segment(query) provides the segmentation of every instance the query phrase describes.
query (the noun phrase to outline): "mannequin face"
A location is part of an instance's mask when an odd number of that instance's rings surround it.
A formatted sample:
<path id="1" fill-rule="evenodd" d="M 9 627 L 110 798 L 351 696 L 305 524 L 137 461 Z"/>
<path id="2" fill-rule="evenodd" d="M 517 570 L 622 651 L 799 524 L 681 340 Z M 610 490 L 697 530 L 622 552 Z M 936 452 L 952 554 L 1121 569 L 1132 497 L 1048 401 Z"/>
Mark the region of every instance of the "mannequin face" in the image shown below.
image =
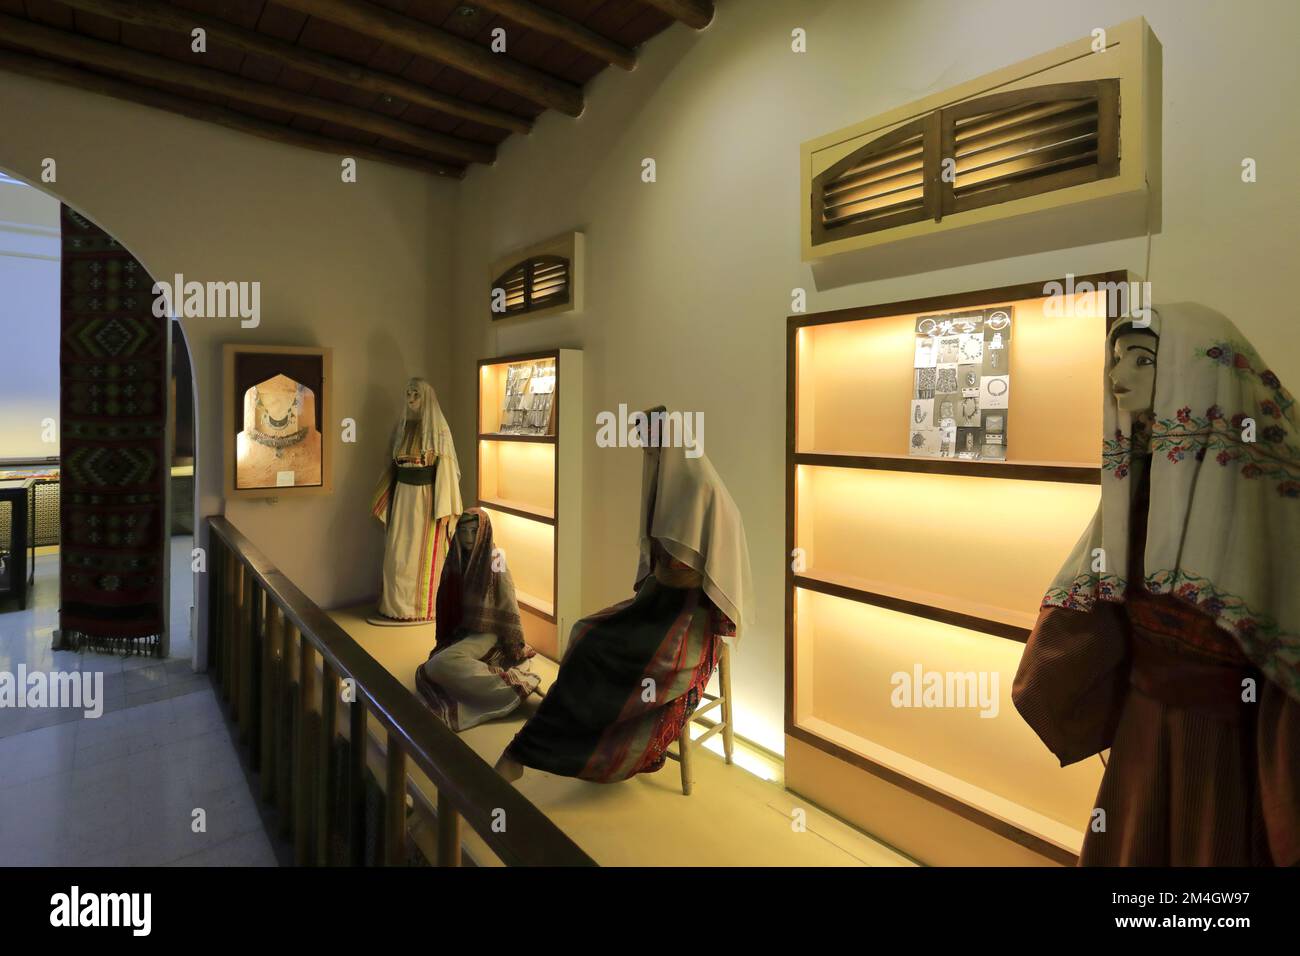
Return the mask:
<path id="1" fill-rule="evenodd" d="M 408 417 L 415 417 L 421 412 L 422 400 L 421 392 L 418 386 L 412 383 L 407 386 L 405 393 L 405 398 L 408 411 Z"/>
<path id="2" fill-rule="evenodd" d="M 1151 411 L 1153 404 L 1158 340 L 1155 336 L 1143 333 L 1128 332 L 1118 336 L 1115 341 L 1109 377 L 1113 394 L 1120 410 L 1135 414 Z"/>
<path id="3" fill-rule="evenodd" d="M 464 514 L 458 522 L 456 532 L 457 544 L 466 551 L 472 550 L 477 537 L 479 524 L 479 516 L 471 514 Z"/>

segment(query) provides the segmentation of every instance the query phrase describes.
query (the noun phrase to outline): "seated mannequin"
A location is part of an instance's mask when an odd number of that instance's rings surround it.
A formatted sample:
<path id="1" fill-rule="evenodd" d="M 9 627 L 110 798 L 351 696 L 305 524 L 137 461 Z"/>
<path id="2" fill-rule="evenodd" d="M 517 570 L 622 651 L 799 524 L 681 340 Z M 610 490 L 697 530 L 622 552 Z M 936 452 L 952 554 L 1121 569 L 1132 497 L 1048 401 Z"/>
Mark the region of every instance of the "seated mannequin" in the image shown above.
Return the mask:
<path id="1" fill-rule="evenodd" d="M 426 662 L 416 672 L 416 685 L 424 701 L 454 730 L 464 730 L 488 720 L 506 716 L 539 687 L 540 677 L 529 669 L 528 660 L 535 652 L 523 640 L 513 584 L 508 569 L 493 570 L 493 542 L 490 518 L 479 509 L 471 509 L 460 516 L 443 571 L 437 595 L 437 643 Z"/>
<path id="2" fill-rule="evenodd" d="M 737 634 L 733 619 L 741 617 L 749 576 L 743 528 L 733 501 L 705 458 L 686 459 L 681 449 L 648 449 L 643 493 L 642 558 L 633 598 L 575 623 L 558 676 L 539 707 L 499 759 L 496 769 L 508 779 L 517 779 L 526 767 L 599 782 L 613 782 L 662 768 L 669 745 L 676 741 L 699 702 L 719 657 L 718 640 Z"/>

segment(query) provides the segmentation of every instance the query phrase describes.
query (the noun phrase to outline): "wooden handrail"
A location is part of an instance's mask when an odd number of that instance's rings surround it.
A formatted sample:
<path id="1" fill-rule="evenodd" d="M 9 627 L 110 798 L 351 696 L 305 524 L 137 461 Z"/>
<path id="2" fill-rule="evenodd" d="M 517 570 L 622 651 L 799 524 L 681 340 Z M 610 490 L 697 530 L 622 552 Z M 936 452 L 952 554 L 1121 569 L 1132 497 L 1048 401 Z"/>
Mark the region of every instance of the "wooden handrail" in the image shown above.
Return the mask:
<path id="1" fill-rule="evenodd" d="M 210 516 L 205 520 L 210 532 L 222 541 L 273 604 L 321 656 L 334 675 L 354 680 L 358 700 L 364 700 L 368 715 L 379 721 L 405 752 L 407 758 L 421 769 L 437 788 L 439 807 L 450 806 L 463 817 L 497 856 L 508 865 L 595 865 L 594 861 L 549 818 L 505 780 L 452 730 L 436 718 L 410 691 L 280 571 L 224 516 Z M 495 826 L 504 811 L 505 827 Z"/>

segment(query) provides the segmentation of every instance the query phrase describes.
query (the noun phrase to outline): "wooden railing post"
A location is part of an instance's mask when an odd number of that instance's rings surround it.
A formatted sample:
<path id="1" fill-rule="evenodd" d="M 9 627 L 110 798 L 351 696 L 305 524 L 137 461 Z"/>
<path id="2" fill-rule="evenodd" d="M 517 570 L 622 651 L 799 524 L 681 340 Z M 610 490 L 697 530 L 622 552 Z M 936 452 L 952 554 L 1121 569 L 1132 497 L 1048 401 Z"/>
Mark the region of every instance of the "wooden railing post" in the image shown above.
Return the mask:
<path id="1" fill-rule="evenodd" d="M 238 656 L 239 668 L 237 681 L 238 695 L 238 724 L 240 742 L 252 746 L 251 732 L 253 724 L 253 666 L 255 650 L 255 632 L 260 591 L 252 574 L 246 568 L 243 577 L 243 598 Z"/>
<path id="2" fill-rule="evenodd" d="M 297 658 L 291 627 L 282 611 L 277 610 L 277 627 L 280 655 L 279 666 L 276 726 L 278 768 L 276 779 L 277 814 L 280 836 L 289 838 L 292 832 L 293 802 L 297 762 L 295 751 L 296 741 L 294 737 L 295 715 L 293 704 L 294 665 Z M 281 730 L 286 721 L 288 725 L 287 733 Z"/>
<path id="3" fill-rule="evenodd" d="M 317 767 L 318 792 L 316 838 L 316 861 L 318 865 L 326 866 L 330 865 L 332 810 L 333 758 L 337 716 L 337 704 L 340 684 L 338 675 L 327 661 L 322 658 L 321 713 L 321 728 Z"/>
<path id="4" fill-rule="evenodd" d="M 314 656 L 311 644 L 305 635 L 300 634 L 295 625 L 289 624 L 289 630 L 298 638 L 299 650 L 299 722 L 294 761 L 295 775 L 294 811 L 295 861 L 300 867 L 310 863 L 311 821 L 311 719 L 313 710 Z"/>
<path id="5" fill-rule="evenodd" d="M 365 866 L 366 817 L 365 810 L 365 778 L 368 752 L 367 717 L 365 706 L 358 692 L 350 706 L 349 713 L 350 729 L 349 766 L 347 770 L 349 803 L 348 814 L 350 823 L 349 866 Z"/>
<path id="6" fill-rule="evenodd" d="M 439 790 L 437 804 L 437 844 L 436 849 L 437 865 L 441 867 L 451 866 L 456 867 L 461 866 L 461 853 L 460 816 L 451 800 Z"/>
<path id="7" fill-rule="evenodd" d="M 385 866 L 397 866 L 405 863 L 406 821 L 406 757 L 404 749 L 395 734 L 389 732 L 387 740 L 387 775 L 385 797 L 383 857 Z"/>
<path id="8" fill-rule="evenodd" d="M 230 691 L 229 700 L 231 717 L 239 728 L 239 708 L 241 696 L 240 681 L 242 670 L 243 645 L 248 616 L 248 592 L 251 577 L 248 567 L 243 561 L 238 561 L 237 568 L 234 623 L 231 636 Z"/>
<path id="9" fill-rule="evenodd" d="M 221 677 L 218 664 L 220 659 L 222 598 L 223 594 L 224 550 L 217 535 L 209 531 L 208 538 L 206 585 L 207 583 L 207 670 L 219 685 Z"/>
<path id="10" fill-rule="evenodd" d="M 235 635 L 238 625 L 239 578 L 242 564 L 238 563 L 233 551 L 227 551 L 225 564 L 223 606 L 223 622 L 221 672 L 221 690 L 223 699 L 228 702 L 231 700 L 232 667 L 234 656 Z"/>
<path id="11" fill-rule="evenodd" d="M 259 794 L 263 802 L 271 803 L 275 794 L 275 782 L 278 771 L 275 735 L 278 728 L 275 719 L 275 705 L 279 668 L 277 648 L 281 610 L 268 596 L 265 603 L 264 627 L 261 645 L 260 704 L 260 768 Z"/>

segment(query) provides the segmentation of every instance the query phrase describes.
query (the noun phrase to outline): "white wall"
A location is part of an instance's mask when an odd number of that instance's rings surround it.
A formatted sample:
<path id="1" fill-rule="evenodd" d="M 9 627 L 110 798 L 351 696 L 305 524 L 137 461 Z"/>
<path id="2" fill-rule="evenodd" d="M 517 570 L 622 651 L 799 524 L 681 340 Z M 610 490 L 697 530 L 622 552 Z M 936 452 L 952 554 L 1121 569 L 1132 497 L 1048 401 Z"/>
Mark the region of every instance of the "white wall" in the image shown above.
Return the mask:
<path id="1" fill-rule="evenodd" d="M 43 424 L 48 418 L 57 424 L 59 417 L 59 293 L 60 271 L 58 228 L 58 203 L 42 193 L 19 183 L 0 182 L 0 458 L 48 457 L 58 455 L 57 428 L 47 431 Z M 51 443 L 43 440 L 46 436 L 56 439 Z"/>
<path id="2" fill-rule="evenodd" d="M 586 112 L 577 121 L 548 115 L 530 137 L 508 139 L 494 168 L 473 170 L 458 196 L 453 424 L 460 447 L 467 499 L 473 496 L 475 358 L 559 346 L 584 348 L 588 376 L 583 573 L 584 605 L 591 611 L 629 595 L 634 570 L 639 451 L 594 448 L 594 416 L 598 410 L 665 404 L 706 413 L 706 450 L 746 516 L 759 616 L 734 657 L 739 732 L 775 750 L 783 747 L 784 332 L 792 287 L 808 288 L 810 312 L 1119 268 L 1144 271 L 1145 240 L 1122 241 L 818 292 L 799 254 L 799 143 L 1137 16 L 1146 16 L 1164 45 L 1164 231 L 1153 240 L 1150 274 L 1156 301 L 1198 300 L 1229 314 L 1294 390 L 1300 378 L 1300 342 L 1289 285 L 1300 248 L 1294 217 L 1297 204 L 1294 39 L 1300 32 L 1300 5 L 1284 0 L 1224 4 L 1207 0 L 1099 0 L 1085 4 L 1026 0 L 962 3 L 946 0 L 751 2 L 721 1 L 715 22 L 700 34 L 678 25 L 645 46 L 635 72 L 607 71 L 588 86 Z M 550 317 L 493 328 L 487 317 L 488 263 L 501 253 L 576 226 L 588 239 L 587 309 L 580 317 Z M 1248 155 L 1259 162 L 1259 182 L 1242 184 L 1239 162 Z M 658 183 L 643 184 L 639 177 L 643 157 L 657 159 Z M 790 30 L 808 30 L 808 53 L 790 52 Z"/>
<path id="3" fill-rule="evenodd" d="M 218 434 L 221 399 L 220 344 L 226 342 L 323 345 L 335 349 L 333 428 L 343 416 L 358 421 L 358 443 L 343 446 L 334 471 L 334 495 L 266 502 L 231 502 L 225 512 L 309 596 L 325 607 L 354 602 L 379 592 L 382 529 L 367 513 L 368 497 L 386 461 L 386 444 L 408 375 L 425 374 L 438 381 L 452 365 L 445 349 L 448 317 L 444 308 L 454 186 L 422 173 L 361 161 L 358 183 L 342 184 L 338 157 L 269 142 L 185 118 L 5 73 L 0 80 L 0 167 L 39 183 L 42 158 L 56 158 L 58 182 L 45 186 L 113 234 L 159 279 L 181 272 L 187 279 L 262 282 L 261 327 L 243 331 L 234 319 L 184 319 L 198 391 L 198 495 L 201 516 L 223 511 Z"/>
<path id="4" fill-rule="evenodd" d="M 530 136 L 509 138 L 492 169 L 477 169 L 460 185 L 363 161 L 360 183 L 341 185 L 336 159 L 6 73 L 0 86 L 0 167 L 37 181 L 42 157 L 58 159 L 59 181 L 48 187 L 117 236 L 157 276 L 263 281 L 263 326 L 246 332 L 220 320 L 186 320 L 199 392 L 200 513 L 222 511 L 219 470 L 220 343 L 319 344 L 335 348 L 335 410 L 360 422 L 359 442 L 342 450 L 331 497 L 232 504 L 228 514 L 308 594 L 327 607 L 358 600 L 377 591 L 381 537 L 364 504 L 384 460 L 384 439 L 404 378 L 429 374 L 454 422 L 468 501 L 474 496 L 474 361 L 480 356 L 566 345 L 585 349 L 590 441 L 597 410 L 659 402 L 707 414 L 706 449 L 747 517 L 759 616 L 735 657 L 739 731 L 774 749 L 782 748 L 783 636 L 784 331 L 792 287 L 808 288 L 813 311 L 1115 268 L 1143 269 L 1145 242 L 1131 240 L 819 292 L 798 253 L 799 142 L 1089 34 L 1090 29 L 1145 14 L 1164 44 L 1164 232 L 1154 239 L 1151 268 L 1157 300 L 1198 299 L 1229 314 L 1293 388 L 1300 379 L 1300 345 L 1288 285 L 1300 245 L 1293 221 L 1300 134 L 1288 111 L 1296 93 L 1292 40 L 1300 31 L 1300 5 L 1284 0 L 1222 4 L 1208 0 L 1097 0 L 1087 4 L 1010 0 L 973 4 L 934 0 L 720 0 L 716 22 L 700 34 L 678 25 L 646 45 L 635 72 L 606 71 L 589 85 L 583 117 L 544 116 Z M 486 318 L 487 264 L 500 253 L 576 226 L 588 234 L 587 311 L 580 317 L 550 317 L 494 329 Z M 634 568 L 639 452 L 594 448 L 587 453 L 583 604 L 593 610 L 628 595 Z M 1259 160 L 1259 183 L 1239 182 L 1243 156 Z M 790 29 L 808 30 L 809 53 L 789 52 Z M 658 183 L 639 182 L 643 157 L 658 160 Z"/>

